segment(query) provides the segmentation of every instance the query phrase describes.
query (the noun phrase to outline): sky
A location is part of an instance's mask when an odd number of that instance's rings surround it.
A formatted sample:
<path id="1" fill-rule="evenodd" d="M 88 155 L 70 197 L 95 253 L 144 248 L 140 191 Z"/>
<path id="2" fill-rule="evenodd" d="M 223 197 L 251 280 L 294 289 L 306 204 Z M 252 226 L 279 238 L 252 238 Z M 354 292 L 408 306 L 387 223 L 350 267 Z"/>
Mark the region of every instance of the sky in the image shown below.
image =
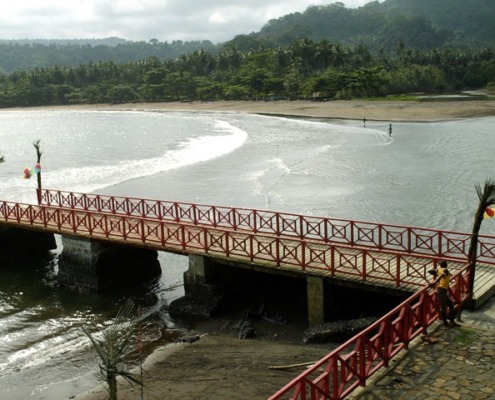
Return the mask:
<path id="1" fill-rule="evenodd" d="M 178 40 L 186 41 L 201 40 L 209 40 L 215 43 L 220 43 L 233 39 L 236 35 L 257 32 L 270 20 L 295 12 L 304 12 L 310 5 L 330 5 L 338 0 L 152 0 L 2 0 L 0 10 L 0 39 L 98 39 L 110 37 L 117 37 L 133 41 L 148 41 L 156 38 L 160 42 Z M 357 8 L 372 0 L 340 0 L 347 8 Z"/>

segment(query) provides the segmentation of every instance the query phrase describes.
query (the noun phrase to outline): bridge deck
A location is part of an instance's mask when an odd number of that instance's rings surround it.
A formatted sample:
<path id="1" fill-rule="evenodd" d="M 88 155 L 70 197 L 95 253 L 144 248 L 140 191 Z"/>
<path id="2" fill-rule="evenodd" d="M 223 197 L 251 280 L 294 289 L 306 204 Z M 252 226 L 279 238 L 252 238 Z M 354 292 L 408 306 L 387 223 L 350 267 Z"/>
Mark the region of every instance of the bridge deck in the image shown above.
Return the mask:
<path id="1" fill-rule="evenodd" d="M 119 216 L 102 213 L 88 213 L 87 211 L 62 208 L 43 207 L 43 218 L 38 220 L 28 213 L 16 214 L 16 221 L 6 221 L 27 227 L 82 237 L 130 244 L 174 253 L 203 255 L 246 264 L 261 266 L 275 270 L 324 276 L 345 281 L 413 293 L 432 280 L 427 271 L 434 267 L 437 260 L 431 256 L 420 256 L 383 250 L 379 251 L 368 248 L 287 238 L 267 234 L 263 235 L 216 228 L 132 217 Z M 495 293 L 495 266 L 479 263 L 474 287 L 476 306 L 480 305 Z M 450 261 L 450 269 L 462 268 L 463 264 Z"/>

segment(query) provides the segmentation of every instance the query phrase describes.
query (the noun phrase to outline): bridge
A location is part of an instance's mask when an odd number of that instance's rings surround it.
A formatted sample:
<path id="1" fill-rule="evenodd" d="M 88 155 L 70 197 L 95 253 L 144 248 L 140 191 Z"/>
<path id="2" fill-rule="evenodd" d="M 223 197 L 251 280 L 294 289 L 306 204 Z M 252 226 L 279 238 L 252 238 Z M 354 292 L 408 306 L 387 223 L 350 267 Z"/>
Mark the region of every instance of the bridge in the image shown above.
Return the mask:
<path id="1" fill-rule="evenodd" d="M 274 273 L 301 274 L 308 277 L 308 302 L 310 286 L 320 279 L 331 279 L 364 284 L 370 287 L 405 291 L 411 294 L 409 298 L 362 332 L 343 344 L 276 393 L 269 399 L 343 399 L 357 387 L 365 385 L 367 379 L 380 368 L 385 366 L 416 337 L 424 333 L 438 317 L 436 293 L 428 287 L 430 277 L 428 270 L 435 268 L 441 259 L 448 260 L 453 276 L 450 293 L 460 307 L 469 299 L 476 308 L 495 293 L 495 236 L 479 236 L 476 276 L 473 297 L 470 292 L 471 267 L 465 266 L 471 234 L 465 233 L 309 216 L 250 209 L 47 190 L 39 190 L 38 195 L 39 205 L 0 202 L 1 223 L 12 226 L 76 237 L 135 246 L 193 256 L 205 257 L 230 264 L 246 265 L 270 270 Z"/>

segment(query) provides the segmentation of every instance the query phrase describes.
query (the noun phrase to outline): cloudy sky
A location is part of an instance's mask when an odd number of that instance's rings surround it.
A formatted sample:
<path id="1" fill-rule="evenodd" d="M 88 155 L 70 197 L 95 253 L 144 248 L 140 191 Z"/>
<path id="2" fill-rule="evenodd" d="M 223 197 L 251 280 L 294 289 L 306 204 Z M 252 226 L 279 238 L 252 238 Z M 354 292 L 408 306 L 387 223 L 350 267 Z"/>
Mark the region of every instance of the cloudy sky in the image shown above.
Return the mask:
<path id="1" fill-rule="evenodd" d="M 337 0 L 158 0 L 7 0 L 1 2 L 0 15 L 0 39 L 52 39 L 103 38 L 115 36 L 134 41 L 157 39 L 161 41 L 184 40 L 210 40 L 215 43 L 231 40 L 235 35 L 256 32 L 269 20 L 294 12 L 303 12 L 309 5 L 325 5 L 337 2 Z M 353 8 L 364 5 L 372 0 L 340 0 L 346 7 Z"/>

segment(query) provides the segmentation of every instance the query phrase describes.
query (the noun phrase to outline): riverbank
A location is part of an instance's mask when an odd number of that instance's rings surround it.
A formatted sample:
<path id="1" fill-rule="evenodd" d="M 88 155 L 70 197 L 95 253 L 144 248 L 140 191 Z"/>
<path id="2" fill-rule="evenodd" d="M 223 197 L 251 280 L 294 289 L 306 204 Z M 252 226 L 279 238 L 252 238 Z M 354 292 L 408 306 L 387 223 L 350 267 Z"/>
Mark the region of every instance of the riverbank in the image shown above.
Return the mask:
<path id="1" fill-rule="evenodd" d="M 283 101 L 254 101 L 174 102 L 122 104 L 97 104 L 27 108 L 3 109 L 3 111 L 14 110 L 48 110 L 52 109 L 118 111 L 167 111 L 238 112 L 272 115 L 282 115 L 306 118 L 345 119 L 376 121 L 435 121 L 495 116 L 495 100 L 481 100 L 413 101 L 384 101 L 360 100 L 316 102 L 312 101 Z"/>
<path id="2" fill-rule="evenodd" d="M 294 341 L 287 341 L 284 335 L 266 331 L 262 325 L 259 338 L 240 340 L 232 333 L 220 329 L 220 321 L 216 321 L 218 329 L 201 336 L 199 340 L 191 343 L 175 343 L 160 349 L 147 359 L 144 365 L 144 381 L 146 385 L 142 398 L 140 387 L 131 388 L 128 383 L 119 383 L 118 399 L 123 400 L 145 399 L 149 400 L 170 399 L 199 399 L 204 400 L 237 399 L 264 400 L 302 373 L 309 363 L 320 359 L 332 350 L 328 345 L 310 346 Z M 367 386 L 356 391 L 348 398 L 363 400 L 377 399 L 392 400 L 448 398 L 453 399 L 491 399 L 495 393 L 495 369 L 490 361 L 495 353 L 495 346 L 492 339 L 495 332 L 495 297 L 477 311 L 463 311 L 462 327 L 449 329 L 437 322 L 428 330 L 435 343 L 429 343 L 418 338 L 412 342 L 408 351 L 404 351 L 392 360 L 390 367 L 379 371 L 367 382 Z M 103 386 L 99 386 L 88 392 L 71 398 L 77 400 L 107 400 L 107 392 Z M 286 369 L 273 369 L 284 365 Z"/>

